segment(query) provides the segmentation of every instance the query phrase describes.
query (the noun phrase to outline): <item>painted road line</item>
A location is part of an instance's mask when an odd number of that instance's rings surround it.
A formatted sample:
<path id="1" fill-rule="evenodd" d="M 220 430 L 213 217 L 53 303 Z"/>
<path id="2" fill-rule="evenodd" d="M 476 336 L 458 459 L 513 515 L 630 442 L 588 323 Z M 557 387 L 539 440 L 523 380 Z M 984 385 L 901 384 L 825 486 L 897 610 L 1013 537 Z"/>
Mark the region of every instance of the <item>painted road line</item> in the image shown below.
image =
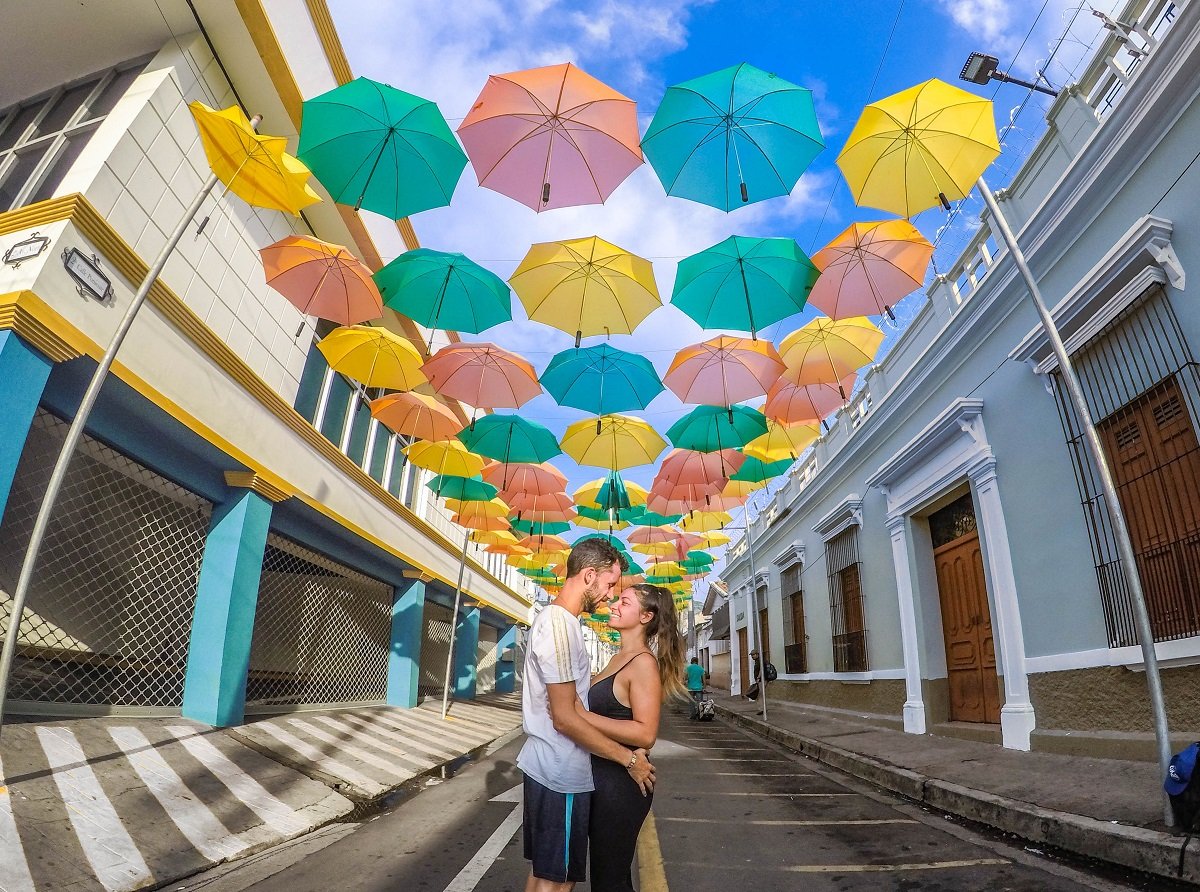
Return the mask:
<path id="1" fill-rule="evenodd" d="M 659 820 L 667 821 L 684 822 L 691 824 L 699 823 L 712 824 L 731 824 L 765 826 L 865 826 L 903 824 L 916 824 L 921 822 L 913 819 L 868 819 L 846 820 L 774 820 L 766 819 L 748 820 L 743 818 L 727 819 L 683 817 L 664 817 Z"/>
<path id="2" fill-rule="evenodd" d="M 406 714 L 382 713 L 376 717 L 381 721 L 406 731 L 412 729 L 421 733 L 438 735 L 460 746 L 474 748 L 482 743 L 485 738 L 462 728 L 446 726 L 436 716 L 432 721 L 424 717 L 427 713 L 410 713 Z"/>
<path id="3" fill-rule="evenodd" d="M 197 733 L 196 729 L 184 726 L 172 726 L 165 729 L 180 741 L 189 754 L 198 761 L 230 791 L 239 801 L 258 816 L 268 827 L 285 836 L 292 836 L 310 828 L 311 824 L 302 818 L 291 808 L 272 794 L 238 766 L 209 740 Z"/>
<path id="4" fill-rule="evenodd" d="M 413 746 L 418 752 L 442 759 L 454 757 L 460 754 L 459 750 L 447 745 L 444 741 L 436 742 L 407 730 L 401 735 L 395 727 L 357 716 L 343 715 L 340 720 L 347 722 L 365 732 L 370 732 L 385 741 L 399 739 Z M 368 736 L 367 739 L 374 743 L 376 738 Z"/>
<path id="5" fill-rule="evenodd" d="M 5 777 L 2 763 L 0 763 L 0 890 L 7 892 L 34 892 L 35 888 L 12 811 L 11 789 L 3 785 Z"/>
<path id="6" fill-rule="evenodd" d="M 411 770 L 423 770 L 440 760 L 435 756 L 418 748 L 414 745 L 407 749 L 401 748 L 368 733 L 361 727 L 344 719 L 339 721 L 328 716 L 317 716 L 312 719 L 340 733 L 352 735 L 353 741 L 391 755 L 394 759 L 405 762 L 412 766 Z M 396 770 L 393 761 L 392 766 L 389 770 Z"/>
<path id="7" fill-rule="evenodd" d="M 868 864 L 773 865 L 766 865 L 758 862 L 754 864 L 719 862 L 672 862 L 673 868 L 700 870 L 730 870 L 745 871 L 751 869 L 761 872 L 769 871 L 813 874 L 846 873 L 882 873 L 926 871 L 1009 865 L 1011 861 L 995 858 L 983 858 L 966 860 L 917 863 Z"/>
<path id="8" fill-rule="evenodd" d="M 471 859 L 445 888 L 444 892 L 472 892 L 498 858 L 521 825 L 523 814 L 523 784 L 518 784 L 507 791 L 494 797 L 489 801 L 514 803 L 514 807 L 498 828 L 494 831 Z"/>
<path id="9" fill-rule="evenodd" d="M 674 794 L 672 798 L 679 799 L 685 799 L 694 796 L 737 796 L 768 797 L 796 797 L 815 798 L 856 796 L 860 794 L 849 792 L 815 793 L 797 792 L 759 792 L 747 791 L 727 792 L 703 790 L 694 790 L 684 793 Z"/>
<path id="10" fill-rule="evenodd" d="M 71 823 L 83 851 L 98 881 L 107 890 L 131 889 L 149 883 L 153 877 L 142 856 L 116 812 L 87 761 L 87 757 L 73 734 L 64 728 L 37 727 L 36 732 Z"/>
<path id="11" fill-rule="evenodd" d="M 638 866 L 640 892 L 669 892 L 654 812 L 651 810 L 647 815 L 638 837 L 636 849 L 636 858 Z"/>
<path id="12" fill-rule="evenodd" d="M 208 860 L 218 862 L 234 856 L 246 848 L 246 844 L 233 835 L 174 771 L 139 728 L 122 726 L 107 728 L 110 734 L 145 785 L 188 841 Z"/>
<path id="13" fill-rule="evenodd" d="M 381 790 L 385 785 L 350 766 L 338 761 L 311 744 L 297 737 L 285 729 L 268 722 L 257 722 L 251 727 L 255 730 L 260 730 L 291 749 L 308 761 L 321 771 L 359 786 L 367 793 L 375 793 Z"/>
<path id="14" fill-rule="evenodd" d="M 410 755 L 406 755 L 404 759 L 386 758 L 351 742 L 354 738 L 348 739 L 331 734 L 311 723 L 301 719 L 288 719 L 289 725 L 324 743 L 337 748 L 339 752 L 343 753 L 398 777 L 432 767 L 435 763 L 427 761 L 421 761 Z"/>
<path id="15" fill-rule="evenodd" d="M 814 777 L 818 775 L 813 773 L 801 772 L 773 773 L 751 772 L 706 772 L 706 776 L 745 777 L 778 778 L 797 777 Z"/>
<path id="16" fill-rule="evenodd" d="M 729 757 L 692 757 L 691 761 L 737 762 L 740 763 L 782 763 L 789 762 L 792 760 L 782 759 L 750 758 L 742 758 L 731 756 Z"/>

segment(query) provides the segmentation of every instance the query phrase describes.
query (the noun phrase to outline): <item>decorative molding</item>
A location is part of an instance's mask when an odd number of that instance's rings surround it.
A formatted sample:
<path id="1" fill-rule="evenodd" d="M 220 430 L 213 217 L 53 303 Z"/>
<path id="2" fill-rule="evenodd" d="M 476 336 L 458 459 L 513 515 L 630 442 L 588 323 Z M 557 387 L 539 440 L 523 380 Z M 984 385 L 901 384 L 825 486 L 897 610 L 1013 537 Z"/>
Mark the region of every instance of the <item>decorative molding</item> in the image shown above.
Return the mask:
<path id="1" fill-rule="evenodd" d="M 831 511 L 813 525 L 812 530 L 820 536 L 823 541 L 828 541 L 851 526 L 862 524 L 862 497 L 857 493 L 852 493 L 845 498 Z"/>
<path id="2" fill-rule="evenodd" d="M 248 489 L 272 502 L 277 503 L 285 500 L 290 497 L 290 493 L 272 483 L 254 471 L 225 471 L 224 478 L 226 483 L 230 488 Z"/>
<path id="3" fill-rule="evenodd" d="M 416 569 L 407 569 L 402 571 L 403 577 L 407 579 L 413 579 L 424 583 L 428 583 L 434 581 L 434 577 L 424 570 Z"/>
<path id="4" fill-rule="evenodd" d="M 37 296 L 34 292 L 26 290 L 0 295 L 0 330 L 11 330 L 53 362 L 57 363 L 77 358 L 85 352 L 74 341 L 59 334 L 66 329 L 65 320 Z M 57 317 L 52 323 L 48 324 L 42 320 Z"/>
<path id="5" fill-rule="evenodd" d="M 757 570 L 753 576 L 754 590 L 761 588 L 769 588 L 769 571 L 765 570 Z"/>
<path id="6" fill-rule="evenodd" d="M 340 86 L 353 79 L 353 74 L 327 4 L 324 0 L 306 0 L 306 7 L 334 76 Z"/>
<path id="7" fill-rule="evenodd" d="M 805 545 L 803 541 L 797 539 L 778 554 L 773 561 L 773 564 L 781 569 L 786 568 L 798 563 L 803 564 L 805 557 Z"/>

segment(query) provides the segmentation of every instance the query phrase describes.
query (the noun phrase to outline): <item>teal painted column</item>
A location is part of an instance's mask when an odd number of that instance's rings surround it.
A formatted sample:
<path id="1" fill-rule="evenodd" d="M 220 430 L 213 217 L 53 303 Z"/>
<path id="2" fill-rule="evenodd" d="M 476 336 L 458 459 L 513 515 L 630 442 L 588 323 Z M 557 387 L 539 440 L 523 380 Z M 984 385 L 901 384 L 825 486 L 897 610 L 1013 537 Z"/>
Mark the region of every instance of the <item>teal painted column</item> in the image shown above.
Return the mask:
<path id="1" fill-rule="evenodd" d="M 517 629 L 515 624 L 509 624 L 497 639 L 496 693 L 511 693 L 515 691 L 516 671 L 516 635 Z M 500 659 L 509 651 L 510 660 Z"/>
<path id="2" fill-rule="evenodd" d="M 2 517 L 28 433 L 54 362 L 9 330 L 0 330 L 0 379 L 4 390 L 3 411 L 0 415 L 0 517 Z"/>
<path id="3" fill-rule="evenodd" d="M 392 610 L 391 631 L 391 643 L 388 662 L 386 701 L 388 705 L 410 708 L 417 705 L 421 652 L 424 630 L 424 608 L 426 592 L 425 583 L 419 579 L 405 580 L 406 585 L 396 587 Z"/>
<path id="4" fill-rule="evenodd" d="M 454 697 L 461 699 L 474 699 L 477 691 L 477 655 L 479 632 L 480 612 L 476 607 L 463 611 L 457 626 L 454 657 L 453 661 Z"/>
<path id="5" fill-rule="evenodd" d="M 273 504 L 271 500 L 250 489 L 236 490 L 227 501 L 215 509 L 204 550 L 188 653 L 182 715 L 216 726 L 233 726 L 243 723 L 247 677 L 260 578 Z"/>

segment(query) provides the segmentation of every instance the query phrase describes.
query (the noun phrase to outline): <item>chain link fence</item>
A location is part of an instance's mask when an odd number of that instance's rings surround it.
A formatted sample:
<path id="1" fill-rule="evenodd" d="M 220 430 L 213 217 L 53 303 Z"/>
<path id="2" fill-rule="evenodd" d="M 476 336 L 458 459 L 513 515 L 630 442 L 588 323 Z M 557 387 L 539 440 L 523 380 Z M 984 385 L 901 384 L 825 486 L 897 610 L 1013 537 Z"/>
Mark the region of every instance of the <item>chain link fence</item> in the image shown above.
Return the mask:
<path id="1" fill-rule="evenodd" d="M 248 712 L 273 712 L 299 706 L 381 703 L 385 700 L 393 592 L 390 586 L 273 533 L 268 538 L 260 582 L 247 685 L 246 704 Z"/>
<path id="2" fill-rule="evenodd" d="M 452 609 L 426 600 L 424 610 L 424 636 L 422 641 L 418 690 L 419 696 L 442 697 L 450 641 Z"/>
<path id="3" fill-rule="evenodd" d="M 494 691 L 496 682 L 496 671 L 499 654 L 497 650 L 497 643 L 498 629 L 481 623 L 479 629 L 479 637 L 476 656 L 477 678 L 477 695 Z"/>
<path id="4" fill-rule="evenodd" d="M 16 713 L 23 703 L 76 704 L 69 712 L 103 711 L 110 707 L 178 709 L 182 703 L 186 657 L 201 560 L 213 505 L 86 435 L 73 458 L 43 545 L 19 633 L 19 644 L 9 693 Z M 0 641 L 7 632 L 14 587 L 46 486 L 69 425 L 40 409 L 30 429 L 0 528 Z"/>

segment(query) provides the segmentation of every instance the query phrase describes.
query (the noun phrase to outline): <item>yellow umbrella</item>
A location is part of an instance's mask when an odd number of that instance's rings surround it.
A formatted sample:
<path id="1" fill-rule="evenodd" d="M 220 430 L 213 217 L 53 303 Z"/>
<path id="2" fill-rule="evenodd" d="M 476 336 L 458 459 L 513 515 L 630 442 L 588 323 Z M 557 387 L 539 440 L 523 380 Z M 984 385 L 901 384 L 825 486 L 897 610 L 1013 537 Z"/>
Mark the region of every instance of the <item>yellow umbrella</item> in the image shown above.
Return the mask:
<path id="1" fill-rule="evenodd" d="M 594 236 L 589 238 L 534 244 L 509 280 L 531 319 L 575 335 L 577 348 L 582 337 L 602 334 L 631 333 L 644 318 L 661 305 L 650 262 Z"/>
<path id="2" fill-rule="evenodd" d="M 496 531 L 475 531 L 470 536 L 471 541 L 481 544 L 492 545 L 516 546 L 518 539 L 510 530 L 498 530 Z"/>
<path id="3" fill-rule="evenodd" d="M 729 480 L 726 484 L 721 493 L 722 496 L 738 498 L 746 497 L 755 491 L 764 487 L 768 481 L 749 481 Z"/>
<path id="4" fill-rule="evenodd" d="M 579 464 L 616 470 L 652 463 L 668 446 L 659 434 L 646 422 L 630 416 L 609 414 L 595 420 L 585 419 L 568 426 L 560 443 L 562 450 Z"/>
<path id="5" fill-rule="evenodd" d="M 480 474 L 486 463 L 486 459 L 467 450 L 459 440 L 434 441 L 416 441 L 403 449 L 409 460 L 418 467 L 432 471 L 437 474 L 461 477 L 472 477 Z"/>
<path id="6" fill-rule="evenodd" d="M 785 337 L 778 350 L 786 366 L 783 378 L 800 385 L 827 384 L 841 388 L 842 380 L 861 367 L 872 362 L 884 339 L 884 333 L 866 317 L 853 317 L 836 321 L 823 317 L 819 317 Z"/>
<path id="7" fill-rule="evenodd" d="M 447 509 L 464 518 L 482 517 L 493 518 L 507 518 L 510 510 L 509 506 L 498 498 L 487 501 L 464 500 L 448 499 L 445 502 Z M 514 536 L 513 543 L 517 541 Z"/>
<path id="8" fill-rule="evenodd" d="M 643 542 L 631 545 L 631 550 L 656 557 L 665 557 L 676 556 L 681 552 L 678 543 L 673 541 Z"/>
<path id="9" fill-rule="evenodd" d="M 531 553 L 530 549 L 515 543 L 498 543 L 488 545 L 484 550 L 490 553 L 512 556 L 527 555 Z M 504 533 L 503 529 L 498 531 L 475 531 L 478 532 L 491 532 Z"/>
<path id="10" fill-rule="evenodd" d="M 705 550 L 713 548 L 727 545 L 732 541 L 730 536 L 724 532 L 716 531 L 699 532 L 702 541 L 698 543 L 698 547 Z"/>
<path id="11" fill-rule="evenodd" d="M 614 519 L 610 522 L 607 518 L 603 519 L 594 518 L 583 515 L 578 515 L 572 519 L 572 522 L 578 526 L 599 531 L 619 531 L 628 528 L 631 524 L 627 521 Z"/>
<path id="12" fill-rule="evenodd" d="M 211 169 L 227 188 L 250 205 L 297 214 L 304 207 L 320 201 L 320 196 L 306 184 L 311 172 L 302 162 L 285 152 L 287 140 L 283 137 L 266 136 L 256 133 L 251 123 L 237 106 L 216 111 L 198 100 L 188 105 L 196 122 L 202 145 Z"/>
<path id="13" fill-rule="evenodd" d="M 573 492 L 573 498 L 577 506 L 596 509 L 600 507 L 597 500 L 600 491 L 608 479 L 607 477 L 602 477 L 585 484 Z M 631 507 L 645 506 L 648 494 L 646 489 L 637 484 L 627 480 L 623 480 L 624 487 L 629 498 Z"/>
<path id="14" fill-rule="evenodd" d="M 406 391 L 428 382 L 421 370 L 423 360 L 421 354 L 411 342 L 394 334 L 385 328 L 361 325 L 338 327 L 318 343 L 318 348 L 325 357 L 331 368 L 370 387 L 385 387 L 396 390 Z"/>
<path id="15" fill-rule="evenodd" d="M 940 202 L 948 211 L 950 201 L 965 197 L 985 168 L 996 158 L 1000 151 L 991 101 L 934 78 L 866 106 L 836 161 L 858 205 L 883 209 L 908 218 Z"/>
<path id="16" fill-rule="evenodd" d="M 679 524 L 680 528 L 687 532 L 701 533 L 720 529 L 732 521 L 731 515 L 723 511 L 716 512 L 696 511 L 685 515 Z"/>
<path id="17" fill-rule="evenodd" d="M 788 459 L 796 460 L 801 453 L 820 436 L 819 425 L 806 423 L 784 424 L 768 419 L 768 432 L 746 444 L 742 451 L 747 455 L 767 463 Z"/>

